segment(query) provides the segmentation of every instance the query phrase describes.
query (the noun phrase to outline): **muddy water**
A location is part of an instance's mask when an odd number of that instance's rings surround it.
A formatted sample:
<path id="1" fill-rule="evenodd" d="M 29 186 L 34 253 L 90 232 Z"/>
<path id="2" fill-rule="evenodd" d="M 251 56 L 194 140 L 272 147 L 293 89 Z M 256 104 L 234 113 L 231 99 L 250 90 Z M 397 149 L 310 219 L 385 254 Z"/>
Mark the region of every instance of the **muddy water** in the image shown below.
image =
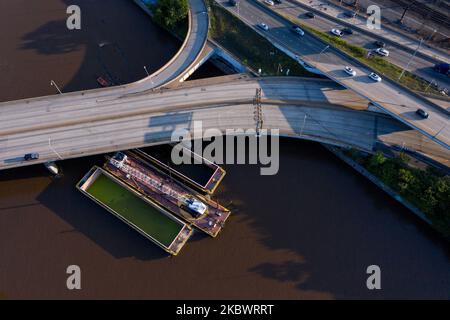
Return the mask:
<path id="1" fill-rule="evenodd" d="M 60 162 L 64 175 L 61 179 L 50 178 L 42 165 L 0 172 L 0 298 L 181 298 L 192 299 L 231 298 L 288 298 L 293 299 L 316 298 L 450 298 L 450 252 L 445 243 L 407 211 L 316 143 L 284 139 L 281 144 L 280 171 L 276 176 L 260 176 L 257 166 L 226 165 L 227 175 L 216 193 L 219 201 L 233 210 L 233 215 L 218 239 L 212 239 L 197 233 L 176 258 L 169 258 L 157 247 L 116 219 L 76 190 L 75 183 L 95 164 L 101 164 L 105 159 L 101 156 Z M 130 1 L 70 1 L 85 7 L 86 22 L 97 26 L 70 36 L 60 30 L 67 3 L 58 0 L 28 1 L 8 0 L 0 4 L 1 27 L 7 34 L 2 33 L 1 50 L 0 101 L 53 93 L 47 79 L 55 79 L 66 91 L 96 87 L 94 74 L 108 71 L 124 81 L 141 78 L 143 63 L 155 70 L 168 60 L 179 44 L 149 21 Z M 374 292 L 366 289 L 366 267 L 373 264 L 380 265 L 382 272 L 382 290 Z M 71 264 L 80 265 L 82 272 L 82 291 L 66 290 L 66 267 Z M 98 42 L 105 40 L 121 49 L 125 68 L 113 65 L 115 51 L 105 53 L 98 49 Z"/>

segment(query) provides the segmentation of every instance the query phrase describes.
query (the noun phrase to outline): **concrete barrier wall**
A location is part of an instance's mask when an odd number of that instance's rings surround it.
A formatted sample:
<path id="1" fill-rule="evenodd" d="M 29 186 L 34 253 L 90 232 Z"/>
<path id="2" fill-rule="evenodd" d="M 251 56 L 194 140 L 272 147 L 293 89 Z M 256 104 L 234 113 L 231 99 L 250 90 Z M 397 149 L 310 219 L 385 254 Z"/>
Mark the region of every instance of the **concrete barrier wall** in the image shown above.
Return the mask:
<path id="1" fill-rule="evenodd" d="M 394 86 L 406 92 L 414 97 L 419 100 L 432 107 L 441 111 L 450 116 L 450 112 L 441 106 L 433 102 L 421 95 L 413 91 L 401 84 L 383 74 L 385 80 Z M 345 57 L 346 59 L 351 60 L 354 64 L 358 64 L 363 66 L 370 71 L 377 72 L 368 65 L 362 62 L 343 51 L 333 45 L 326 42 L 313 34 L 312 34 L 307 30 L 303 31 L 324 44 L 324 46 L 328 45 L 337 52 L 341 55 Z M 255 0 L 251 0 L 261 7 L 270 12 L 287 23 L 291 23 L 290 21 L 276 11 L 269 8 L 259 1 Z M 331 77 L 329 78 L 344 86 L 339 80 Z M 275 45 L 272 40 L 268 37 L 265 38 Z M 376 105 L 383 109 L 383 107 L 377 104 Z M 411 126 L 411 124 L 405 122 L 406 124 Z M 392 116 L 396 116 L 395 114 L 391 114 Z"/>
<path id="2" fill-rule="evenodd" d="M 425 214 L 416 207 L 411 204 L 402 197 L 396 192 L 386 185 L 379 179 L 362 166 L 356 162 L 352 159 L 343 154 L 339 149 L 327 145 L 323 145 L 339 158 L 349 165 L 376 185 L 388 194 L 397 201 L 402 204 L 411 211 L 418 217 L 427 223 L 427 224 L 432 225 L 432 221 L 427 218 Z"/>

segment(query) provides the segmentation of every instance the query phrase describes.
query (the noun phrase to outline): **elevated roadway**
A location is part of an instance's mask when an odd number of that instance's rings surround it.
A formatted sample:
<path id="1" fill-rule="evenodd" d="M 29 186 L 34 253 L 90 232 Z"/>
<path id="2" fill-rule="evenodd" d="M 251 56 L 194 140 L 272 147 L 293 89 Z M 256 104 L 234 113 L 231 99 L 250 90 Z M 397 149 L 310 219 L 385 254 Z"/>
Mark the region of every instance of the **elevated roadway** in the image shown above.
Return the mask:
<path id="1" fill-rule="evenodd" d="M 214 128 L 224 131 L 228 129 L 256 129 L 254 98 L 257 87 L 261 89 L 263 129 L 280 129 L 281 135 L 323 142 L 341 146 L 349 146 L 370 151 L 377 142 L 382 142 L 410 148 L 439 159 L 449 159 L 448 150 L 427 141 L 421 135 L 388 116 L 379 113 L 366 111 L 368 102 L 331 81 L 296 78 L 251 78 L 239 75 L 187 82 L 175 89 L 159 89 L 115 98 L 101 99 L 94 98 L 74 101 L 61 96 L 58 102 L 45 103 L 39 98 L 0 104 L 0 169 L 4 169 L 55 160 L 72 158 L 170 142 L 172 133 L 176 129 L 193 130 L 194 121 L 202 121 L 203 129 Z M 41 155 L 38 161 L 23 161 L 23 154 L 36 151 Z"/>
<path id="2" fill-rule="evenodd" d="M 386 79 L 378 83 L 367 77 L 371 70 L 345 55 L 337 50 L 330 48 L 325 49 L 325 44 L 313 36 L 307 33 L 302 37 L 291 32 L 292 23 L 278 15 L 262 4 L 254 0 L 241 0 L 239 6 L 239 15 L 236 7 L 231 7 L 227 4 L 227 0 L 215 0 L 235 14 L 246 23 L 251 26 L 275 45 L 284 48 L 297 55 L 303 60 L 316 68 L 333 80 L 352 90 L 368 100 L 381 109 L 407 125 L 417 130 L 445 148 L 450 149 L 449 111 L 437 106 L 431 102 L 414 94 L 400 86 Z M 422 119 L 414 113 L 420 108 L 426 110 L 431 116 L 427 119 Z M 343 68 L 349 65 L 358 73 L 355 77 L 350 77 L 344 73 Z M 263 31 L 257 28 L 257 23 L 265 22 L 269 27 L 269 31 Z"/>

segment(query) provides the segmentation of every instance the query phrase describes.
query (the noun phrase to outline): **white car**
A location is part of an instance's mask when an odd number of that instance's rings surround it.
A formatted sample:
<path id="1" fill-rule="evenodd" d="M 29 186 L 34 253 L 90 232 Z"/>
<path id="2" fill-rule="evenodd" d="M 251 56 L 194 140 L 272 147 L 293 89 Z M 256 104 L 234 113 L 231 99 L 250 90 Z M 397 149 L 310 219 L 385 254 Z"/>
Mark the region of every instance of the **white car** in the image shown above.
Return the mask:
<path id="1" fill-rule="evenodd" d="M 274 2 L 271 0 L 266 0 L 264 1 L 267 5 L 274 6 Z"/>
<path id="2" fill-rule="evenodd" d="M 332 30 L 331 28 L 331 33 L 337 36 L 341 37 L 343 34 L 343 32 L 341 30 L 333 28 Z"/>
<path id="3" fill-rule="evenodd" d="M 347 74 L 351 76 L 355 76 L 356 74 L 356 73 L 351 67 L 347 66 L 344 69 L 344 70 Z"/>
<path id="4" fill-rule="evenodd" d="M 268 25 L 264 23 L 261 22 L 260 24 L 259 22 L 257 26 L 265 31 L 268 31 L 269 29 Z"/>
<path id="5" fill-rule="evenodd" d="M 370 76 L 368 77 L 377 82 L 381 82 L 382 80 L 380 76 L 373 72 L 371 73 L 367 76 Z"/>
<path id="6" fill-rule="evenodd" d="M 383 48 L 378 48 L 374 51 L 378 54 L 382 56 L 386 56 L 385 57 L 389 56 L 389 51 Z"/>
<path id="7" fill-rule="evenodd" d="M 304 32 L 301 28 L 297 26 L 293 26 L 293 29 L 292 27 L 293 32 L 294 32 L 302 36 L 304 36 Z"/>

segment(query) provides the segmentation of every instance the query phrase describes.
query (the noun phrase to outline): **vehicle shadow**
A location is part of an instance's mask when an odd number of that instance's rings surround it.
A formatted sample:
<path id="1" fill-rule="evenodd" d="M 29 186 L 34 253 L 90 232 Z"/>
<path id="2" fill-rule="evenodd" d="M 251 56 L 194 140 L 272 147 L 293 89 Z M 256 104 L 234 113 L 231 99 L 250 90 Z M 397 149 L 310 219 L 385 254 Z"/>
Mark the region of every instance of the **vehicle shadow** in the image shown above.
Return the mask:
<path id="1" fill-rule="evenodd" d="M 375 84 L 376 82 L 372 80 L 367 76 L 369 75 L 358 75 L 352 78 L 354 79 L 354 80 L 358 82 L 370 84 L 371 83 Z"/>

